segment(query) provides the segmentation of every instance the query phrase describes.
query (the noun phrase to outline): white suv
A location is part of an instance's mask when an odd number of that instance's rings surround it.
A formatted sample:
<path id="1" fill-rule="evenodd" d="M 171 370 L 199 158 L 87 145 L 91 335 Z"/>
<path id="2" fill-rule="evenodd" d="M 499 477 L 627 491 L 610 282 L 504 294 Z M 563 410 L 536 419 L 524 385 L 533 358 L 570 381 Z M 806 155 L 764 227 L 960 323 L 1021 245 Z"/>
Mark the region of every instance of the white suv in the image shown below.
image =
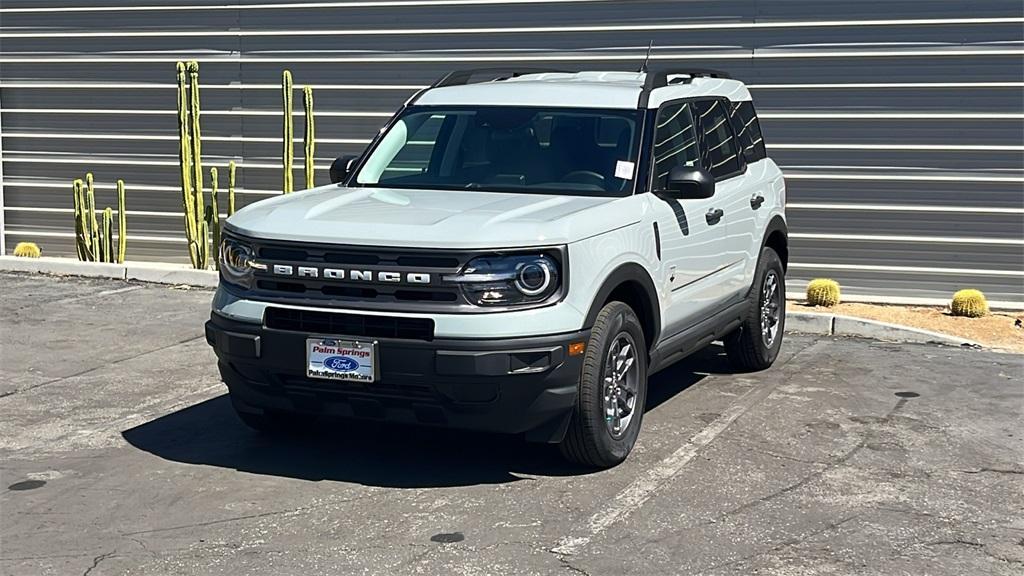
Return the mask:
<path id="1" fill-rule="evenodd" d="M 634 446 L 643 420 L 648 376 L 719 338 L 737 369 L 754 370 L 771 366 L 783 340 L 787 238 L 784 176 L 766 153 L 750 95 L 742 83 L 714 71 L 594 72 L 489 69 L 454 72 L 409 99 L 361 156 L 340 158 L 330 168 L 333 184 L 262 201 L 242 209 L 227 221 L 220 256 L 221 279 L 206 332 L 239 417 L 258 431 L 281 430 L 318 415 L 374 419 L 525 434 L 528 440 L 559 443 L 568 459 L 602 468 L 622 461 Z"/>

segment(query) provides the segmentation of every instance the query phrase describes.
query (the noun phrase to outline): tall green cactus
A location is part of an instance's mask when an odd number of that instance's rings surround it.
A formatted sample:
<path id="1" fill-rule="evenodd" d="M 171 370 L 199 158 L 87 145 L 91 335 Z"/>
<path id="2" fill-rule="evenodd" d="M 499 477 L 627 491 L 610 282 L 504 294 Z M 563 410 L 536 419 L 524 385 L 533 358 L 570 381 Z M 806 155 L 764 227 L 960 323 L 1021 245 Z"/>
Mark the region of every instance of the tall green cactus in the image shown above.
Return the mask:
<path id="1" fill-rule="evenodd" d="M 235 214 L 235 193 L 236 171 L 236 165 L 234 161 L 230 161 L 228 166 L 229 170 L 228 177 L 228 216 Z"/>
<path id="2" fill-rule="evenodd" d="M 311 86 L 305 86 L 303 90 L 304 102 L 305 129 L 304 138 L 305 166 L 305 188 L 307 189 L 315 187 L 314 176 L 315 127 L 314 121 L 313 98 L 313 91 Z"/>
<path id="3" fill-rule="evenodd" d="M 196 270 L 208 268 L 209 244 L 203 193 L 203 175 L 201 161 L 200 98 L 199 89 L 199 67 L 197 62 L 191 61 L 187 63 L 180 62 L 176 64 L 179 147 L 179 162 L 183 207 L 185 215 L 185 231 L 191 263 Z"/>
<path id="4" fill-rule="evenodd" d="M 218 171 L 216 167 L 211 167 L 210 171 L 211 183 L 211 198 L 208 210 L 207 224 L 212 232 L 213 246 L 215 251 L 220 250 L 221 236 L 221 226 L 219 214 L 218 197 Z M 219 258 L 215 257 L 214 262 L 215 267 L 219 270 Z"/>
<path id="5" fill-rule="evenodd" d="M 283 185 L 282 192 L 286 194 L 293 191 L 294 130 L 293 125 L 293 89 L 292 76 L 290 70 L 284 70 L 282 76 L 283 122 Z"/>
<path id="6" fill-rule="evenodd" d="M 102 225 L 100 243 L 100 253 L 102 262 L 114 262 L 115 255 L 112 239 L 113 213 L 112 209 L 108 205 L 103 212 Z"/>
<path id="7" fill-rule="evenodd" d="M 118 245 L 116 259 L 116 263 L 124 263 L 126 252 L 127 235 L 125 189 L 124 180 L 118 179 L 117 184 L 118 208 Z"/>
<path id="8" fill-rule="evenodd" d="M 75 179 L 72 186 L 75 216 L 76 251 L 80 260 L 85 261 L 118 263 L 123 262 L 127 241 L 124 190 L 124 182 L 118 179 L 118 238 L 115 249 L 113 234 L 113 210 L 109 206 L 102 211 L 102 219 L 98 221 L 95 212 L 96 207 L 93 177 L 90 172 L 85 179 Z"/>
<path id="9" fill-rule="evenodd" d="M 94 179 L 92 173 L 87 173 L 85 178 L 86 192 L 85 204 L 89 223 L 89 240 L 94 262 L 98 261 L 100 254 L 100 232 L 95 212 Z"/>
<path id="10" fill-rule="evenodd" d="M 84 199 L 84 182 L 80 179 L 75 179 L 72 185 L 74 204 L 75 227 L 76 241 L 76 250 L 79 260 L 84 261 L 91 261 L 91 241 L 89 238 L 87 214 Z"/>

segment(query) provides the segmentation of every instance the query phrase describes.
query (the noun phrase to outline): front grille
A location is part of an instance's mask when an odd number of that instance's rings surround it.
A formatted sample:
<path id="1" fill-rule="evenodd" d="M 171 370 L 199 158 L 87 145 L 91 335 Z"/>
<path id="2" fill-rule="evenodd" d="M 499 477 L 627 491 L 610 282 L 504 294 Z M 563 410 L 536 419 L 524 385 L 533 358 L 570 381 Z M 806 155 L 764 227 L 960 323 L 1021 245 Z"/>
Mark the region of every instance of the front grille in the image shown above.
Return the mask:
<path id="1" fill-rule="evenodd" d="M 269 307 L 265 311 L 264 321 L 266 328 L 312 334 L 374 338 L 389 338 L 423 340 L 432 340 L 434 335 L 434 323 L 432 319 L 383 316 Z"/>
<path id="2" fill-rule="evenodd" d="M 272 242 L 254 239 L 257 260 L 268 268 L 255 271 L 254 295 L 267 301 L 294 304 L 308 304 L 318 301 L 370 309 L 433 311 L 449 311 L 457 307 L 473 308 L 455 283 L 446 281 L 445 277 L 457 274 L 475 254 L 466 251 L 428 250 L 409 248 L 378 248 Z M 380 273 L 396 275 L 397 281 L 385 282 L 377 278 Z M 429 282 L 412 282 L 410 274 L 429 276 Z M 344 277 L 327 277 L 325 270 L 343 271 Z M 274 265 L 283 266 L 293 272 L 289 274 L 277 273 Z M 303 267 L 316 271 L 316 277 L 298 272 Z M 371 279 L 350 277 L 356 272 L 369 275 Z"/>

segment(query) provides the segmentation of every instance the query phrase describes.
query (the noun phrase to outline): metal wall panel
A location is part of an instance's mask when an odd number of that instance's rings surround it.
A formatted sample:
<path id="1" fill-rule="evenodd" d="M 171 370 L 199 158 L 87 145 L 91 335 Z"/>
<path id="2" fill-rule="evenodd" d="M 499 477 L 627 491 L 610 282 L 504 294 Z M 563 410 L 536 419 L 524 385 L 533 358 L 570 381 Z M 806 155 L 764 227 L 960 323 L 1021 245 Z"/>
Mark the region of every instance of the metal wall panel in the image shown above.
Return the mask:
<path id="1" fill-rule="evenodd" d="M 409 94 L 452 68 L 525 63 L 572 69 L 635 69 L 652 39 L 655 65 L 720 67 L 751 85 L 771 155 L 788 176 L 794 286 L 813 276 L 834 276 L 851 292 L 906 296 L 946 296 L 958 287 L 977 286 L 996 299 L 1024 302 L 1024 9 L 1019 1 L 803 0 L 514 0 L 407 1 L 185 0 L 5 0 L 0 8 L 0 111 L 5 239 L 9 250 L 19 240 L 36 240 L 49 255 L 72 255 L 70 180 L 90 170 L 97 176 L 99 204 L 113 203 L 113 180 L 124 178 L 129 190 L 129 258 L 185 261 L 177 167 L 174 61 L 193 58 L 201 61 L 205 166 L 238 162 L 241 206 L 276 193 L 280 186 L 280 73 L 289 67 L 297 83 L 314 85 L 317 113 L 317 183 L 327 183 L 326 168 L 334 156 L 358 152 Z M 296 141 L 296 181 L 301 181 L 301 142 Z"/>

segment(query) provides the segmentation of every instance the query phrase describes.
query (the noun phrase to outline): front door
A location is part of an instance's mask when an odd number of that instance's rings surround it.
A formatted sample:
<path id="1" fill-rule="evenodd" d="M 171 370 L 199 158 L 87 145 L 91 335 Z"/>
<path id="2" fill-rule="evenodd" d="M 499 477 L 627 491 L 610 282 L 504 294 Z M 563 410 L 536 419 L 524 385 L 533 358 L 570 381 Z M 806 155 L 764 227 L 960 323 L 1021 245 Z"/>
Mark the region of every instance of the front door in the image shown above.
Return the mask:
<path id="1" fill-rule="evenodd" d="M 698 166 L 703 162 L 695 121 L 694 103 L 685 101 L 663 103 L 657 114 L 653 143 L 653 169 L 650 200 L 661 241 L 662 274 L 660 279 L 667 301 L 664 316 L 663 337 L 672 336 L 708 316 L 723 299 L 721 283 L 727 266 L 728 252 L 723 248 L 727 237 L 724 215 L 717 216 L 721 199 L 717 194 L 711 198 L 678 200 L 659 197 L 657 191 L 665 189 L 669 171 L 676 166 Z"/>

